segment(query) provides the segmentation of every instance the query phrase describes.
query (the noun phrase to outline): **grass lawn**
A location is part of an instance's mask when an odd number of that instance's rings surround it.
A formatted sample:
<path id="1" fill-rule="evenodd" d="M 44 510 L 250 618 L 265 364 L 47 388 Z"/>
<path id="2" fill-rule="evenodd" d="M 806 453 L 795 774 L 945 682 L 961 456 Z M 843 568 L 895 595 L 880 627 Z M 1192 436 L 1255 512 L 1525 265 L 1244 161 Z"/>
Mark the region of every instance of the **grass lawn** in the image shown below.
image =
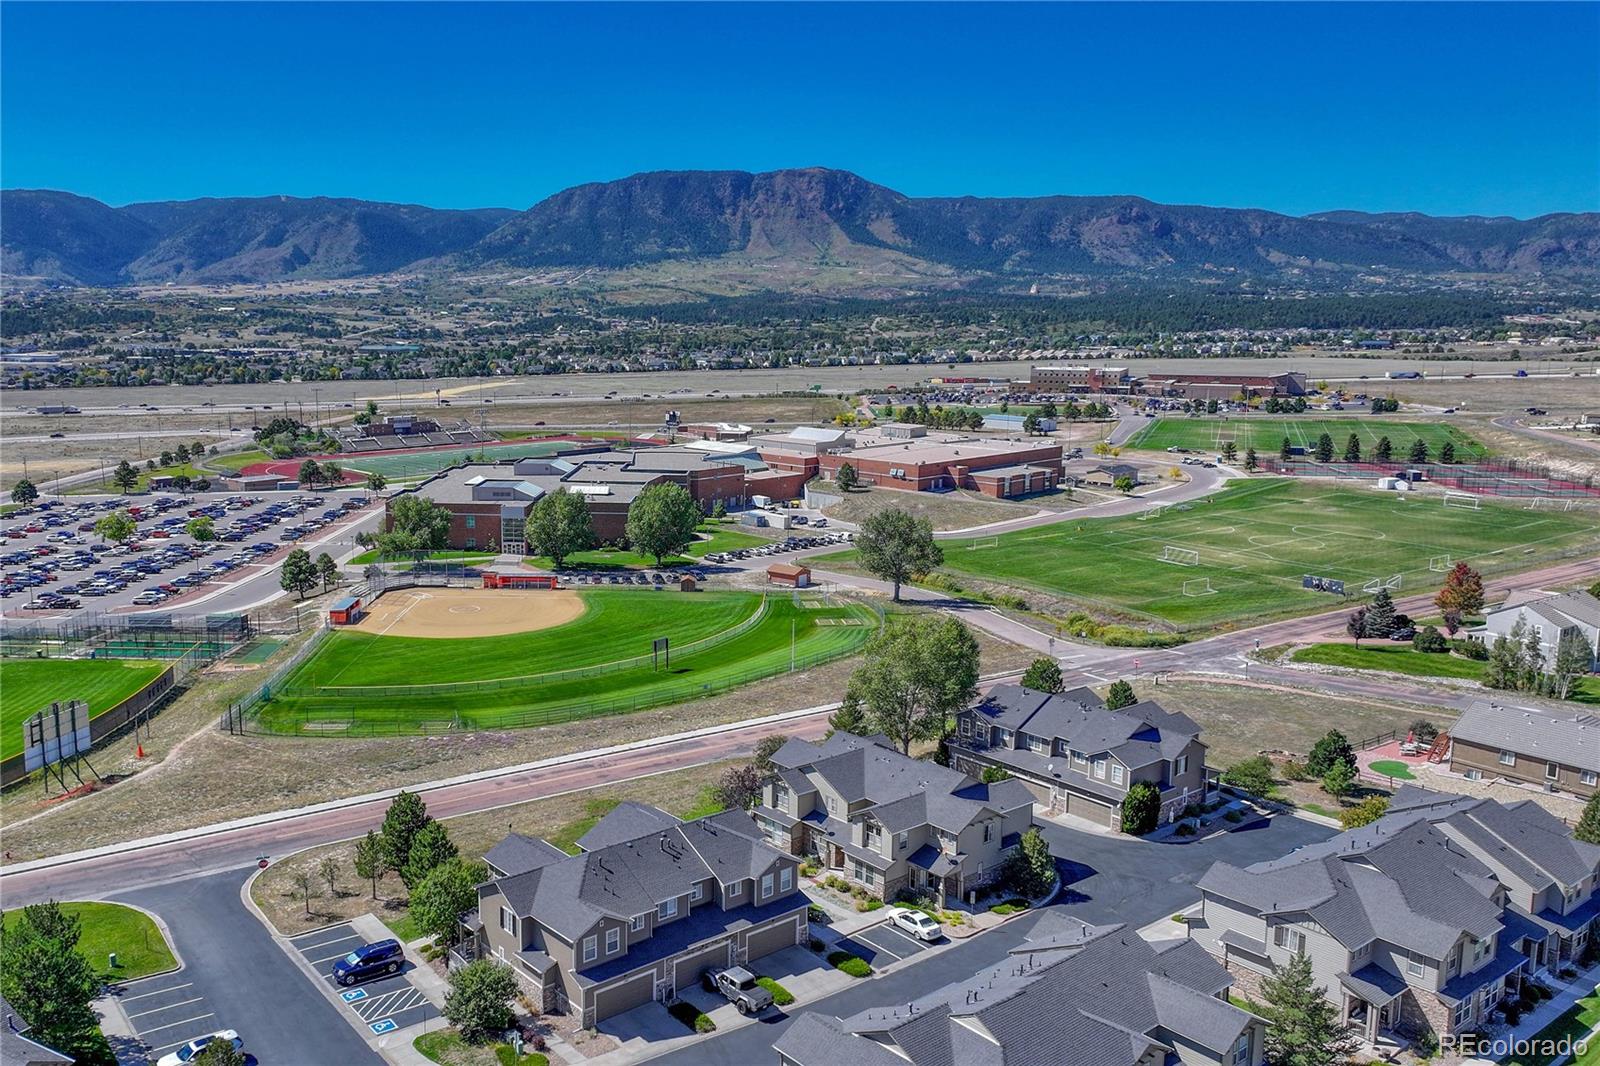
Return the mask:
<path id="1" fill-rule="evenodd" d="M 1302 576 L 1312 574 L 1341 579 L 1356 598 L 1367 581 L 1402 576 L 1401 595 L 1438 586 L 1443 575 L 1430 570 L 1430 561 L 1448 555 L 1490 573 L 1532 567 L 1564 553 L 1600 545 L 1600 529 L 1586 515 L 1533 511 L 1484 501 L 1480 510 L 1444 507 L 1438 497 L 1413 497 L 1282 479 L 1259 479 L 1234 484 L 1204 500 L 1173 506 L 1149 518 L 1126 517 L 1072 520 L 992 537 L 944 540 L 944 570 L 1028 589 L 1036 589 L 1134 618 L 1165 621 L 1181 628 L 1205 628 L 1338 608 L 1349 603 L 1335 596 L 1302 588 Z M 1168 547 L 1199 554 L 1179 563 L 1161 561 Z M 846 552 L 814 560 L 819 565 L 854 556 Z"/>
<path id="2" fill-rule="evenodd" d="M 1532 1045 L 1539 1046 L 1547 1042 L 1552 1047 L 1565 1038 L 1575 1041 L 1600 1026 L 1600 989 L 1574 1004 L 1571 1008 L 1531 1038 Z M 1559 1056 L 1552 1054 L 1529 1054 L 1505 1059 L 1504 1066 L 1546 1066 Z M 1600 1062 L 1600 1036 L 1590 1043 L 1586 1053 L 1573 1059 L 1573 1066 L 1597 1066 Z"/>
<path id="3" fill-rule="evenodd" d="M 548 1058 L 544 1053 L 530 1052 L 518 1057 L 510 1044 L 495 1043 L 478 1046 L 466 1044 L 454 1029 L 441 1029 L 418 1036 L 412 1043 L 416 1051 L 440 1066 L 547 1066 Z"/>
<path id="4" fill-rule="evenodd" d="M 90 659 L 8 659 L 0 660 L 0 758 L 8 758 L 23 751 L 23 724 L 29 716 L 56 701 L 79 699 L 88 703 L 91 718 L 113 707 L 145 686 L 165 668 L 162 663 L 138 660 Z"/>
<path id="5" fill-rule="evenodd" d="M 816 599 L 748 592 L 683 593 L 621 589 L 580 591 L 587 612 L 570 623 L 528 633 L 457 640 L 393 637 L 337 631 L 283 685 L 261 714 L 267 728 L 314 733 L 337 731 L 403 732 L 545 724 L 675 702 L 790 669 L 791 649 L 796 660 L 818 661 L 845 655 L 859 648 L 874 631 L 877 616 L 861 605 L 824 606 Z M 670 667 L 656 670 L 650 659 L 652 638 L 671 639 Z"/>
<path id="6" fill-rule="evenodd" d="M 272 457 L 260 448 L 249 448 L 241 451 L 223 453 L 213 456 L 209 456 L 204 460 L 207 467 L 216 470 L 231 473 L 237 473 L 245 467 L 257 463 L 270 461 Z"/>
<path id="7" fill-rule="evenodd" d="M 1458 460 L 1485 456 L 1485 447 L 1452 426 L 1434 422 L 1413 422 L 1356 417 L 1324 418 L 1309 416 L 1158 418 L 1146 426 L 1125 445 L 1130 449 L 1163 450 L 1169 447 L 1182 447 L 1200 451 L 1217 451 L 1228 439 L 1235 442 L 1241 455 L 1252 446 L 1263 456 L 1277 456 L 1285 436 L 1295 445 L 1312 451 L 1320 435 L 1326 432 L 1334 442 L 1336 457 L 1341 457 L 1351 432 L 1360 439 L 1363 456 L 1370 457 L 1380 437 L 1388 436 L 1397 462 L 1405 460 L 1415 439 L 1426 441 L 1430 456 L 1436 457 L 1444 443 L 1453 442 Z"/>
<path id="8" fill-rule="evenodd" d="M 549 455 L 580 446 L 571 441 L 534 440 L 504 444 L 471 445 L 405 454 L 355 453 L 340 456 L 337 461 L 340 466 L 365 473 L 379 473 L 391 480 L 426 476 L 477 458 L 480 454 L 489 462 Z"/>
<path id="9" fill-rule="evenodd" d="M 1293 661 L 1345 667 L 1354 669 L 1384 671 L 1422 677 L 1440 677 L 1473 680 L 1481 680 L 1487 663 L 1446 653 L 1426 653 L 1417 651 L 1408 644 L 1376 644 L 1359 646 L 1341 643 L 1318 643 L 1296 651 L 1292 657 Z"/>
<path id="10" fill-rule="evenodd" d="M 1370 768 L 1374 773 L 1400 780 L 1416 780 L 1415 776 L 1406 763 L 1395 760 L 1381 760 L 1371 763 Z"/>
<path id="11" fill-rule="evenodd" d="M 438 550 L 425 553 L 423 558 L 430 560 L 443 560 L 475 563 L 489 561 L 495 558 L 493 554 L 476 550 Z M 378 562 L 381 554 L 377 549 L 371 549 L 353 557 L 348 561 L 352 565 L 365 565 Z"/>
<path id="12" fill-rule="evenodd" d="M 720 523 L 708 522 L 698 527 L 699 538 L 687 548 L 683 555 L 665 557 L 660 566 L 669 567 L 690 565 L 709 554 L 759 546 L 770 543 L 770 539 L 747 533 Z M 620 549 L 596 549 L 569 555 L 564 562 L 567 567 L 604 570 L 611 569 L 655 569 L 658 565 L 653 556 Z M 532 556 L 526 560 L 529 565 L 542 569 L 552 569 L 554 564 L 548 557 Z"/>
<path id="13" fill-rule="evenodd" d="M 138 910 L 117 904 L 97 902 L 66 902 L 59 905 L 63 912 L 78 918 L 80 925 L 79 952 L 99 976 L 108 981 L 127 981 L 174 969 L 177 962 L 163 934 L 149 916 Z M 118 967 L 113 970 L 107 965 L 110 951 L 118 955 Z M 4 921 L 9 924 L 19 912 L 5 912 Z"/>

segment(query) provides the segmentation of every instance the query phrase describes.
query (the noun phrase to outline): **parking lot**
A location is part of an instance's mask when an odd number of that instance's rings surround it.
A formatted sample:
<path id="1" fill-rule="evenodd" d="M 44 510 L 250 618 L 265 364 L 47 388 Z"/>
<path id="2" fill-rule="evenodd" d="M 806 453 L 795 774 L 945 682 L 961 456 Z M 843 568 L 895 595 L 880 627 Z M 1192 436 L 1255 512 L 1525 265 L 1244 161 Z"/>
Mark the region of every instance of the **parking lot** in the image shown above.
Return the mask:
<path id="1" fill-rule="evenodd" d="M 134 496 L 56 497 L 13 512 L 0 519 L 0 607 L 7 617 L 64 618 L 78 611 L 123 609 L 152 610 L 176 600 L 188 599 L 271 568 L 287 550 L 358 512 L 368 501 L 364 494 L 342 493 L 324 495 L 281 493 L 254 495 L 211 493 L 199 495 L 153 494 Z M 95 522 L 115 511 L 126 511 L 137 523 L 136 533 L 124 544 L 109 543 L 94 533 Z M 185 530 L 185 524 L 200 516 L 211 519 L 215 540 L 199 544 Z"/>
<path id="2" fill-rule="evenodd" d="M 365 1038 L 380 1036 L 438 1017 L 440 1012 L 408 978 L 406 970 L 393 975 L 371 980 L 345 988 L 337 986 L 329 970 L 335 961 L 368 941 L 347 923 L 295 937 L 290 943 L 330 987 L 335 988 L 349 1015 L 349 1020 Z"/>
<path id="3" fill-rule="evenodd" d="M 908 935 L 884 922 L 842 939 L 838 942 L 838 947 L 858 956 L 878 969 L 927 950 L 931 945 Z"/>
<path id="4" fill-rule="evenodd" d="M 147 1058 L 152 1062 L 190 1040 L 228 1027 L 217 1015 L 190 975 L 181 971 L 130 984 L 118 1001 L 136 1035 L 147 1049 Z"/>

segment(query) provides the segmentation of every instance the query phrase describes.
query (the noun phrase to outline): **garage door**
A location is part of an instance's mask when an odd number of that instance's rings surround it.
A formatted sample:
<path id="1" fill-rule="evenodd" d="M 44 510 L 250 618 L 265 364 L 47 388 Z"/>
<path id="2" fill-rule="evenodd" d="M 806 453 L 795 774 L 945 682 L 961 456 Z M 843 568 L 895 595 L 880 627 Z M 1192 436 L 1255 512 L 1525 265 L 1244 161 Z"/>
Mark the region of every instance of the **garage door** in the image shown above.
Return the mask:
<path id="1" fill-rule="evenodd" d="M 711 967 L 726 967 L 729 962 L 729 949 L 730 941 L 723 941 L 712 946 L 683 957 L 675 962 L 674 987 L 680 991 L 691 986 L 699 980 L 702 971 Z"/>
<path id="2" fill-rule="evenodd" d="M 1051 789 L 1048 785 L 1036 783 L 1026 778 L 1017 778 L 1028 790 L 1033 796 L 1035 801 L 1042 807 L 1049 807 Z"/>
<path id="3" fill-rule="evenodd" d="M 773 952 L 796 945 L 798 919 L 788 919 L 772 927 L 751 932 L 746 939 L 746 958 L 751 962 Z"/>
<path id="4" fill-rule="evenodd" d="M 620 983 L 597 991 L 595 998 L 596 1010 L 596 1021 L 601 1020 L 651 1001 L 653 997 L 654 970 L 646 970 L 641 974 Z"/>
<path id="5" fill-rule="evenodd" d="M 1110 805 L 1100 803 L 1078 796 L 1072 796 L 1069 800 L 1069 804 L 1066 813 L 1106 826 L 1111 826 L 1113 809 Z"/>

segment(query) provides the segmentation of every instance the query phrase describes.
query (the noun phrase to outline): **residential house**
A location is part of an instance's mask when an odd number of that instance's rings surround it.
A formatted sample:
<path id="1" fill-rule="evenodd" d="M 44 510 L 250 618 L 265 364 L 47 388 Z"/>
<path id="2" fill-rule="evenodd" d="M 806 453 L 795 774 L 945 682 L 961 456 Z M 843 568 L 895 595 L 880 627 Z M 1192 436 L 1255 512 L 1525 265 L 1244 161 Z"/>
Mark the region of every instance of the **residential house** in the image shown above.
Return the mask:
<path id="1" fill-rule="evenodd" d="M 959 770 L 902 755 L 883 736 L 869 738 L 838 732 L 818 743 L 790 739 L 771 759 L 776 770 L 764 784 L 762 801 L 753 813 L 757 824 L 779 848 L 795 855 L 815 856 L 824 867 L 888 901 L 902 892 L 957 898 L 989 884 L 999 875 L 1005 855 L 1031 824 L 1033 796 L 1019 781 L 985 784 Z"/>
<path id="2" fill-rule="evenodd" d="M 1094 467 L 1082 475 L 1079 479 L 1080 484 L 1097 487 L 1113 487 L 1118 479 L 1126 477 L 1136 486 L 1143 483 L 1137 466 L 1126 463 L 1102 463 Z"/>
<path id="3" fill-rule="evenodd" d="M 1281 858 L 1243 868 L 1216 862 L 1199 881 L 1203 908 L 1186 924 L 1190 935 L 1232 972 L 1245 995 L 1259 998 L 1261 980 L 1302 951 L 1312 962 L 1314 981 L 1339 1008 L 1340 1016 L 1374 1044 L 1398 1043 L 1430 1033 L 1436 1038 L 1482 1028 L 1498 1003 L 1563 951 L 1552 927 L 1578 926 L 1569 931 L 1574 946 L 1593 933 L 1595 872 L 1600 869 L 1600 848 L 1575 842 L 1562 826 L 1534 803 L 1512 805 L 1403 788 L 1385 818 Z"/>
<path id="4" fill-rule="evenodd" d="M 543 1010 L 571 1010 L 585 1027 L 652 1000 L 669 1001 L 709 968 L 743 964 L 808 940 L 807 898 L 799 891 L 796 860 L 765 843 L 746 814 L 734 811 L 686 822 L 646 804 L 625 803 L 607 815 L 577 842 L 581 852 L 572 856 L 543 840 L 512 834 L 485 856 L 492 879 L 478 887 L 479 911 L 464 922 L 471 936 L 456 958 L 496 957 L 509 964 Z"/>
<path id="5" fill-rule="evenodd" d="M 1474 701 L 1451 729 L 1450 769 L 1473 781 L 1493 777 L 1587 797 L 1600 790 L 1600 717 L 1588 712 L 1558 712 L 1526 707 L 1503 706 L 1487 700 Z"/>
<path id="6" fill-rule="evenodd" d="M 1483 626 L 1474 633 L 1491 644 L 1498 636 L 1509 635 L 1518 622 L 1538 639 L 1546 669 L 1554 665 L 1558 646 L 1563 636 L 1574 634 L 1584 640 L 1589 649 L 1589 671 L 1600 670 L 1600 600 L 1585 590 L 1527 600 L 1488 611 Z"/>
<path id="7" fill-rule="evenodd" d="M 1027 940 L 1010 950 L 1010 960 L 906 1004 L 872 1008 L 844 1019 L 818 1013 L 804 1013 L 774 1045 L 783 1066 L 947 1066 L 951 1064 L 1072 1063 L 1084 1066 L 1255 1066 L 1263 1062 L 1264 1020 L 1227 1002 L 1232 977 L 1194 942 L 1181 940 L 1150 944 L 1120 925 L 1096 927 L 1054 912 L 1040 919 Z"/>
<path id="8" fill-rule="evenodd" d="M 0 996 L 0 1014 L 4 1014 L 0 1026 L 0 1062 L 8 1066 L 71 1066 L 74 1059 L 28 1037 L 29 1025 L 4 998 Z"/>
<path id="9" fill-rule="evenodd" d="M 1144 780 L 1155 785 L 1161 794 L 1161 822 L 1173 821 L 1189 803 L 1204 801 L 1207 787 L 1206 747 L 1199 739 L 1200 727 L 1186 715 L 1166 711 L 1153 701 L 1144 701 L 1113 711 L 1087 687 L 1052 696 L 1009 683 L 995 687 L 988 695 L 958 715 L 956 734 L 948 743 L 952 767 L 979 777 L 989 768 L 1004 769 L 1029 788 L 1037 802 L 1051 812 L 1073 815 L 1113 829 L 1121 826 L 1121 806 L 1131 785 Z"/>

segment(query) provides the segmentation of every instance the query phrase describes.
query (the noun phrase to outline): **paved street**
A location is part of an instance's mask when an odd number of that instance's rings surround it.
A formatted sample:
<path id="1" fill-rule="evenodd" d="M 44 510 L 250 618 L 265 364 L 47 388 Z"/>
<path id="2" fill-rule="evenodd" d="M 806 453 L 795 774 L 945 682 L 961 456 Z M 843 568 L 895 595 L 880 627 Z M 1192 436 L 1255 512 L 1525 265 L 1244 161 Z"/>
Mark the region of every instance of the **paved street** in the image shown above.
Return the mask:
<path id="1" fill-rule="evenodd" d="M 1154 844 L 1083 832 L 1048 823 L 1042 828 L 1062 863 L 1067 884 L 1053 907 L 1095 924 L 1119 921 L 1134 929 L 1177 912 L 1199 899 L 1192 885 L 1214 860 L 1245 864 L 1277 856 L 1332 835 L 1332 830 L 1287 816 L 1275 818 L 1256 829 L 1245 829 L 1193 844 Z M 786 1010 L 786 1017 L 767 1024 L 744 1026 L 651 1061 L 684 1066 L 742 1066 L 774 1060 L 771 1046 L 798 1014 L 811 1010 L 845 1016 L 877 1006 L 902 1004 L 1005 960 L 1007 949 L 1022 942 L 1039 917 L 1029 914 L 876 978 L 857 982 L 844 991 L 812 1003 L 797 1003 Z"/>
<path id="2" fill-rule="evenodd" d="M 161 1054 L 198 1035 L 226 1028 L 238 1030 L 246 1051 L 262 1063 L 307 1066 L 341 1066 L 383 1062 L 243 905 L 239 891 L 254 867 L 118 894 L 117 899 L 148 909 L 165 919 L 184 965 L 176 974 L 126 986 L 119 1000 L 136 1030 Z M 165 994 L 140 1000 L 146 990 Z M 165 1004 L 159 1013 L 145 1015 L 144 1011 Z"/>

